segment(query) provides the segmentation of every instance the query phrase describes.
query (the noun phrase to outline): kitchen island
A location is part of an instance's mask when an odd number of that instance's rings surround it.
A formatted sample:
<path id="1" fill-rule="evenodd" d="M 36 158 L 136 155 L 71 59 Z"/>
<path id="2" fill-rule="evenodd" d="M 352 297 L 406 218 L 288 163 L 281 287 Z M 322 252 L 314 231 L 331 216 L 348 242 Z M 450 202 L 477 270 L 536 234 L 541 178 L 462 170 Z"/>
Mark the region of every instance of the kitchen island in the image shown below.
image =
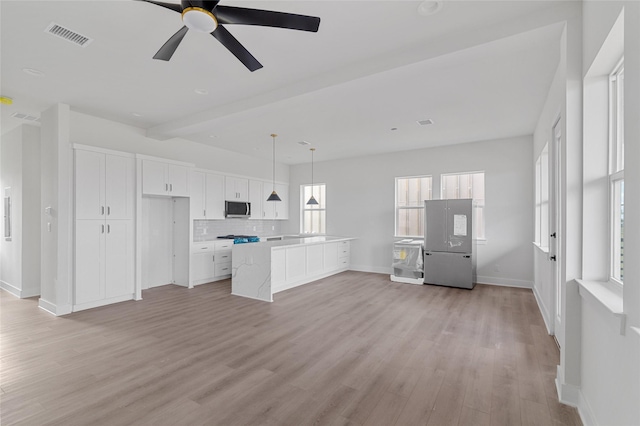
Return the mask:
<path id="1" fill-rule="evenodd" d="M 273 294 L 326 277 L 345 271 L 349 268 L 350 256 L 350 242 L 354 238 L 344 237 L 320 236 L 312 237 L 286 237 L 282 240 L 270 241 L 262 241 L 258 243 L 234 244 L 232 251 L 232 294 L 255 299 L 272 302 Z"/>

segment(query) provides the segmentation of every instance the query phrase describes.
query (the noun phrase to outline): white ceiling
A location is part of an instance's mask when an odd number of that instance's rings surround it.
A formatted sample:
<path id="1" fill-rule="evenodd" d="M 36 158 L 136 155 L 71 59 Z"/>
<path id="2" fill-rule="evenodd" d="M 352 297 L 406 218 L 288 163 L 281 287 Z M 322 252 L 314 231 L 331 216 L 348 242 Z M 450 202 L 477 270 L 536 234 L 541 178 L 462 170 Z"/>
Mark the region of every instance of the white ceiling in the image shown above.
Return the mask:
<path id="1" fill-rule="evenodd" d="M 560 57 L 559 43 L 563 19 L 575 10 L 575 1 L 445 1 L 443 9 L 434 16 L 418 15 L 419 1 L 333 1 L 329 0 L 265 1 L 222 0 L 222 4 L 275 10 L 321 17 L 320 31 L 315 33 L 251 26 L 226 26 L 229 31 L 265 66 L 252 74 L 211 35 L 189 32 L 169 63 L 151 59 L 162 44 L 182 26 L 179 13 L 147 3 L 127 0 L 99 1 L 0 1 L 1 55 L 1 95 L 14 98 L 13 106 L 2 105 L 2 133 L 24 122 L 9 116 L 15 112 L 37 115 L 55 103 L 69 104 L 73 110 L 145 128 L 149 136 L 159 139 L 183 138 L 254 156 L 271 159 L 271 133 L 278 133 L 278 159 L 287 164 L 309 162 L 309 150 L 296 142 L 306 140 L 317 148 L 315 157 L 318 161 L 527 134 L 532 133 Z M 52 21 L 95 40 L 84 49 L 43 32 Z M 45 76 L 35 77 L 23 72 L 24 67 L 43 71 Z M 416 120 L 433 119 L 433 125 L 419 126 Z M 207 96 L 194 93 L 196 89 L 208 90 Z"/>

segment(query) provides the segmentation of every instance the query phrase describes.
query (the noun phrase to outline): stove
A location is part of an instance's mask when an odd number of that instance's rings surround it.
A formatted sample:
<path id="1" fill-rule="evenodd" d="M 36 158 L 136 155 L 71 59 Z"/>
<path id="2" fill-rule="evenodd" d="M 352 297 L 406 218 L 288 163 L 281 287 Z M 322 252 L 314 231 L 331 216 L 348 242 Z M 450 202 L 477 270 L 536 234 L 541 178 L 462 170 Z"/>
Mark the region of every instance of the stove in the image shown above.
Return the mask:
<path id="1" fill-rule="evenodd" d="M 221 239 L 232 239 L 234 242 L 234 244 L 240 244 L 245 243 L 258 242 L 260 241 L 259 237 L 255 236 L 241 235 L 227 235 L 223 236 L 219 236 L 216 238 Z"/>

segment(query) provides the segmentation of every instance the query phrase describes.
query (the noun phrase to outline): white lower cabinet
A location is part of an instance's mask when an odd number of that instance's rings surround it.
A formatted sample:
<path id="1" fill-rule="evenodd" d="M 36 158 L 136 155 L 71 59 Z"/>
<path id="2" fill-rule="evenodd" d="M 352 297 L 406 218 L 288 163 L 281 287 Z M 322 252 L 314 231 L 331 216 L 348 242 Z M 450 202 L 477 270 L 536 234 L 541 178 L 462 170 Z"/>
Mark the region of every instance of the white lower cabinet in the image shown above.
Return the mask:
<path id="1" fill-rule="evenodd" d="M 231 275 L 232 269 L 231 260 L 232 262 L 232 254 L 233 240 L 223 240 L 221 241 L 214 241 L 194 243 L 192 249 L 192 272 L 191 276 L 193 285 L 197 285 L 225 279 Z"/>
<path id="2" fill-rule="evenodd" d="M 120 301 L 134 298 L 134 229 L 132 220 L 76 220 L 75 254 L 75 279 L 74 310 L 80 310 Z"/>
<path id="3" fill-rule="evenodd" d="M 274 248 L 271 252 L 271 285 L 273 293 L 281 291 L 314 281 L 348 269 L 350 261 L 349 241 L 341 241 L 290 247 Z"/>

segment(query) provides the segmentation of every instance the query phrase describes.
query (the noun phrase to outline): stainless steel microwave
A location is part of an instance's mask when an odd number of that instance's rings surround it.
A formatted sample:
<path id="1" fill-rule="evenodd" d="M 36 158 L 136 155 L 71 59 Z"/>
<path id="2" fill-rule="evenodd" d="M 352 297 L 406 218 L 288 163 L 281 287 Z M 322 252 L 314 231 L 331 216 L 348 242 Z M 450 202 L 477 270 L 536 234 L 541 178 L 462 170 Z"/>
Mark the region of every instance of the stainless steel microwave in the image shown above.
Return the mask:
<path id="1" fill-rule="evenodd" d="M 251 207 L 249 202 L 245 202 L 225 201 L 225 216 L 228 218 L 246 218 L 250 217 L 251 213 Z"/>

